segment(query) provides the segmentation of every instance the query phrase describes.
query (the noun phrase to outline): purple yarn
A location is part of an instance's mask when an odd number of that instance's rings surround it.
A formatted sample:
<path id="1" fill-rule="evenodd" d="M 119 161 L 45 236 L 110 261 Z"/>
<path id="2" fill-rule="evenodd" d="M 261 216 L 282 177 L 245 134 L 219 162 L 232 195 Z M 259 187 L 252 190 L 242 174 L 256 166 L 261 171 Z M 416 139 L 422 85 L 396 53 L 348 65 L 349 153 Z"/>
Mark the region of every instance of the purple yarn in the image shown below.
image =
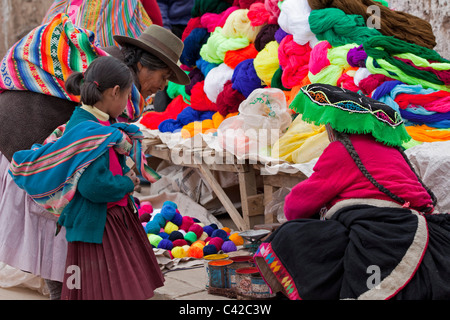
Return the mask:
<path id="1" fill-rule="evenodd" d="M 347 61 L 351 67 L 366 67 L 365 62 L 368 56 L 364 50 L 363 45 L 359 45 L 361 46 L 349 50 L 348 54 L 347 55 Z"/>
<path id="2" fill-rule="evenodd" d="M 188 95 L 191 95 L 191 90 L 194 85 L 198 82 L 204 81 L 205 77 L 202 72 L 199 68 L 195 68 L 191 71 L 190 71 L 188 75 L 191 81 L 190 84 L 189 84 L 185 86 L 185 90 Z"/>
<path id="3" fill-rule="evenodd" d="M 259 51 L 263 50 L 267 43 L 271 42 L 271 41 L 275 40 L 275 34 L 279 28 L 279 26 L 275 24 L 268 24 L 263 27 L 258 33 L 255 39 L 254 44 L 256 50 Z"/>
<path id="4" fill-rule="evenodd" d="M 232 252 L 237 251 L 237 247 L 236 246 L 233 242 L 234 241 L 225 241 L 223 244 L 221 249 L 222 249 L 224 253 Z"/>
<path id="5" fill-rule="evenodd" d="M 281 43 L 281 42 L 284 38 L 284 37 L 288 35 L 287 31 L 286 33 L 282 28 L 279 28 L 275 33 L 274 37 L 277 42 L 280 43 Z"/>
<path id="6" fill-rule="evenodd" d="M 174 216 L 170 221 L 179 227 L 182 223 L 182 215 L 180 213 L 176 212 Z"/>
<path id="7" fill-rule="evenodd" d="M 254 59 L 246 59 L 239 63 L 236 67 L 233 73 L 231 81 L 232 81 L 232 88 L 242 93 L 246 98 L 256 89 L 264 87 L 261 80 L 256 73 L 253 63 Z"/>

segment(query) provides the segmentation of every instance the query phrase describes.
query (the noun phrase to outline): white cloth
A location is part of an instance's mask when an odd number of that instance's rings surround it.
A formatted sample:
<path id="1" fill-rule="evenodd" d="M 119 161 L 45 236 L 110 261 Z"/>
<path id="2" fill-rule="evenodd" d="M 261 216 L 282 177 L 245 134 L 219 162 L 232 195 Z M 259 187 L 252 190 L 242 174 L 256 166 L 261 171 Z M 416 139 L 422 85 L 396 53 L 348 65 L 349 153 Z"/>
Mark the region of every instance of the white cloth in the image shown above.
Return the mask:
<path id="1" fill-rule="evenodd" d="M 10 162 L 0 152 L 0 261 L 18 269 L 46 279 L 63 281 L 67 249 L 67 242 L 65 238 L 65 230 L 63 227 L 60 233 L 55 236 L 57 218 L 34 202 L 25 192 L 17 186 L 8 173 Z"/>

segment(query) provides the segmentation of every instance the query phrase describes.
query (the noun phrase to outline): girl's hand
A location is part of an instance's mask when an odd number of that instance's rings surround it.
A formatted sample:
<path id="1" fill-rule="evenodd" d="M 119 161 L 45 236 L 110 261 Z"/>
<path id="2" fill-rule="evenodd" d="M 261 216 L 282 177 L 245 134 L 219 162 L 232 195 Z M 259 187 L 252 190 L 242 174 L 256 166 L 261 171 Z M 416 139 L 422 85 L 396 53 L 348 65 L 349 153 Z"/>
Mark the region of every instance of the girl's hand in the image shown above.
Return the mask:
<path id="1" fill-rule="evenodd" d="M 130 170 L 124 175 L 127 176 L 133 181 L 133 182 L 135 186 L 134 190 L 136 191 L 140 184 L 140 180 L 139 179 L 134 171 L 135 170 Z"/>

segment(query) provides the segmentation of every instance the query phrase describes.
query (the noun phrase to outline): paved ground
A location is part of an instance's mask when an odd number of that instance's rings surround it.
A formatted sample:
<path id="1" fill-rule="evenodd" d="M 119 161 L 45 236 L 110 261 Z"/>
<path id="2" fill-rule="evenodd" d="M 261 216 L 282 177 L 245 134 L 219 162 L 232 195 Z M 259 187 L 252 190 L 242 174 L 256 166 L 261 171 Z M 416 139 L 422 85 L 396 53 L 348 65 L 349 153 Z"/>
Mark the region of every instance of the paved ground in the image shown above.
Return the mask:
<path id="1" fill-rule="evenodd" d="M 206 275 L 203 266 L 190 269 L 182 270 L 174 269 L 176 270 L 165 273 L 165 285 L 155 291 L 155 295 L 151 300 L 232 300 L 225 297 L 209 294 L 205 288 L 206 280 Z M 12 288 L 0 288 L 0 300 L 49 300 L 49 296 L 45 296 L 34 290 L 22 287 L 16 287 Z"/>

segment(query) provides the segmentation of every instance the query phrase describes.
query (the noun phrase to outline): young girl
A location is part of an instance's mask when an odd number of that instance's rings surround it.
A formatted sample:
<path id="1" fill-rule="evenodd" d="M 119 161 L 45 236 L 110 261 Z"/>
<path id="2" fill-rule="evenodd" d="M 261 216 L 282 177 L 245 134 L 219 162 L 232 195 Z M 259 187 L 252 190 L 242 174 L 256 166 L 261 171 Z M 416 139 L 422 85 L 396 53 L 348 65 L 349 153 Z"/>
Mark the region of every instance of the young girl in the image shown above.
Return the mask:
<path id="1" fill-rule="evenodd" d="M 13 158 L 11 169 L 12 175 L 19 186 L 23 187 L 36 201 L 55 214 L 59 214 L 58 225 L 65 227 L 68 249 L 61 299 L 147 299 L 153 296 L 153 291 L 163 285 L 164 280 L 150 244 L 136 214 L 132 193 L 139 182 L 134 172 L 127 167 L 125 154 L 130 154 L 138 129 L 133 125 L 114 123 L 116 118 L 124 111 L 131 92 L 133 80 L 129 68 L 121 61 L 112 57 L 99 57 L 92 62 L 84 73 L 74 72 L 66 80 L 66 90 L 71 94 L 80 96 L 81 106 L 77 107 L 65 128 L 63 135 L 53 143 L 48 143 L 31 150 L 17 152 Z M 26 180 L 22 181 L 22 177 L 39 177 L 40 171 L 48 174 L 41 177 L 40 189 L 29 186 L 37 184 Z M 62 175 L 63 181 L 58 180 Z"/>

